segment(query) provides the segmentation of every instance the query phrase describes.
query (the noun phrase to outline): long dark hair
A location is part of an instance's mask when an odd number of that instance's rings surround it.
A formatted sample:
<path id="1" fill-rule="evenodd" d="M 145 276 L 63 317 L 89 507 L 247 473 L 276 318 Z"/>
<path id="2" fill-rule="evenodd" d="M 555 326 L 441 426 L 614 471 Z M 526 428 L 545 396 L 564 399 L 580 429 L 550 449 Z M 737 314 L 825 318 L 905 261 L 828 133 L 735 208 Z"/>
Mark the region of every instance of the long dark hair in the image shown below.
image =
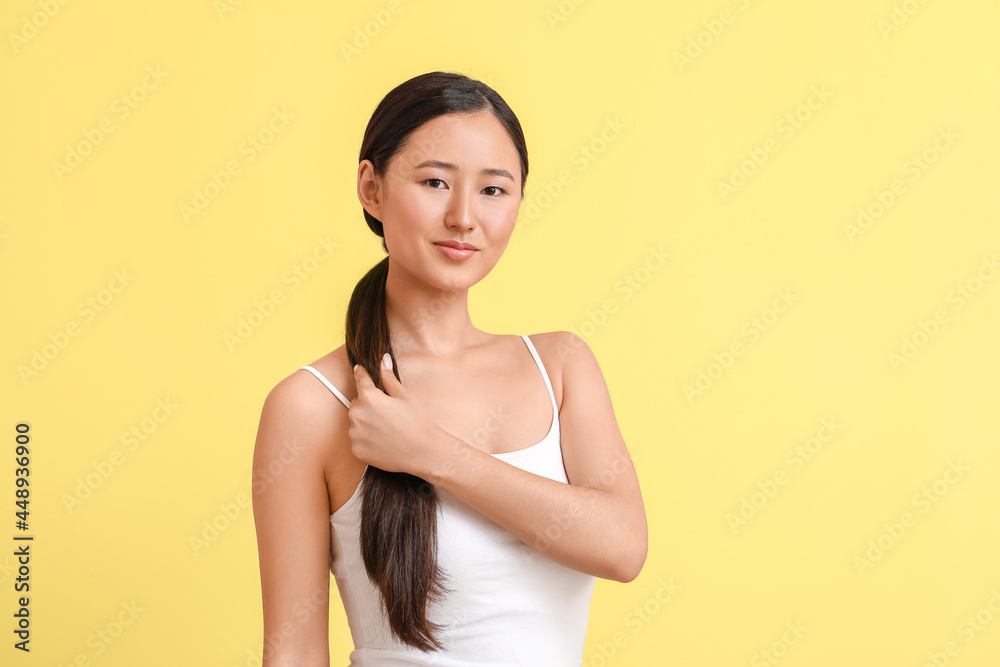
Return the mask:
<path id="1" fill-rule="evenodd" d="M 436 487 L 415 475 L 389 472 L 369 465 L 362 480 L 361 551 L 368 576 L 381 594 L 381 608 L 393 633 L 400 641 L 425 651 L 444 649 L 436 635 L 442 626 L 427 620 L 427 605 L 449 591 L 437 562 L 437 518 L 439 498 Z M 402 150 L 411 133 L 426 122 L 449 113 L 489 111 L 503 124 L 520 157 L 522 198 L 528 171 L 527 149 L 519 121 L 504 100 L 490 86 L 462 74 L 437 71 L 416 76 L 394 88 L 379 103 L 367 125 L 358 160 L 371 160 L 376 177 L 383 177 L 393 157 Z M 345 339 L 349 362 L 363 365 L 378 388 L 383 390 L 378 365 L 386 351 L 392 356 L 394 376 L 399 379 L 398 366 L 393 353 L 385 307 L 385 289 L 389 263 L 388 255 L 361 278 L 352 294 L 346 314 Z M 382 222 L 365 210 L 363 214 L 370 229 L 385 242 Z"/>

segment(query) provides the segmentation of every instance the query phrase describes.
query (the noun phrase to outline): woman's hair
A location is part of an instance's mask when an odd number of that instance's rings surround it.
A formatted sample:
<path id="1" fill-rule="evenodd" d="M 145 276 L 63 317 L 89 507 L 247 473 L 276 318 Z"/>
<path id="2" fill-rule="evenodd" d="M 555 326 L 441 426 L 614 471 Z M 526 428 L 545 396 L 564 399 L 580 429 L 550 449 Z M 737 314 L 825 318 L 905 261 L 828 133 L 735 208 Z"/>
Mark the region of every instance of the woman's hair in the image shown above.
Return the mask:
<path id="1" fill-rule="evenodd" d="M 436 487 L 412 474 L 388 472 L 369 465 L 362 479 L 361 550 L 367 574 L 381 594 L 381 605 L 393 634 L 401 641 L 426 652 L 445 648 L 436 635 L 441 626 L 427 620 L 427 605 L 447 593 L 446 576 L 437 565 L 437 518 L 439 498 Z M 527 149 L 519 121 L 504 100 L 490 86 L 461 74 L 437 71 L 416 76 L 392 89 L 378 104 L 366 128 L 358 160 L 371 160 L 376 178 L 383 178 L 392 159 L 403 149 L 411 134 L 426 122 L 446 114 L 489 111 L 503 124 L 520 157 L 522 198 L 528 171 Z M 398 368 L 390 341 L 390 333 L 385 308 L 385 290 L 389 261 L 387 256 L 363 276 L 352 293 L 346 315 L 345 338 L 349 362 L 363 365 L 378 388 L 383 390 L 378 366 L 387 351 L 393 360 L 393 372 L 398 380 Z M 370 229 L 385 242 L 382 222 L 365 210 L 363 214 Z"/>

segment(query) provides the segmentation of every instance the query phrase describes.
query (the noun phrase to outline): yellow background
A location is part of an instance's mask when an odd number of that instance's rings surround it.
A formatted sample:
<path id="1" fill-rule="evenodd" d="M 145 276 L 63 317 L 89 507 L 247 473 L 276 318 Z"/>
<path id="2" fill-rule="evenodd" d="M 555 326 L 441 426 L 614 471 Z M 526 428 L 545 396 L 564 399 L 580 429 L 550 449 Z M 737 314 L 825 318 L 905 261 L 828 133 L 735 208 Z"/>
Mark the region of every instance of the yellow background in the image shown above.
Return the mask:
<path id="1" fill-rule="evenodd" d="M 1000 282 L 984 262 L 1000 254 L 998 178 L 1000 137 L 1000 10 L 994 2 L 600 2 L 235 2 L 71 2 L 11 0 L 2 4 L 0 62 L 0 270 L 3 329 L 0 592 L 4 664 L 65 665 L 82 656 L 96 665 L 251 665 L 263 638 L 255 534 L 247 499 L 253 443 L 263 398 L 280 379 L 342 343 L 345 302 L 359 277 L 384 255 L 363 221 L 355 189 L 357 154 L 365 124 L 381 96 L 410 76 L 436 69 L 460 71 L 492 84 L 518 114 L 529 144 L 530 172 L 519 224 L 505 257 L 471 297 L 474 323 L 497 334 L 573 330 L 585 337 L 601 363 L 642 486 L 650 528 L 650 556 L 633 583 L 597 582 L 588 631 L 584 665 L 925 665 L 996 665 L 1000 653 L 1000 572 L 998 402 Z M 30 422 L 32 438 L 32 653 L 13 650 L 13 426 Z M 232 160 L 241 170 L 189 221 L 180 212 Z M 330 615 L 333 664 L 345 664 L 352 644 L 337 594 Z M 275 109 L 294 116 L 251 161 L 240 144 L 273 121 Z M 225 340 L 276 289 L 282 301 L 236 346 Z M 69 173 L 53 168 L 102 124 L 113 127 Z M 95 639 L 133 600 L 143 610 L 110 646 Z M 803 466 L 792 462 L 825 420 L 842 425 Z M 102 465 L 112 473 L 70 512 L 64 499 Z M 226 529 L 197 553 L 189 541 L 224 512 L 234 513 Z M 149 436 L 131 451 L 120 438 L 145 422 Z M 321 238 L 338 245 L 330 257 L 310 263 Z M 858 234 L 858 207 L 881 213 Z M 38 375 L 20 375 L 46 349 L 50 354 Z M 157 399 L 177 405 L 167 419 L 155 422 Z M 284 278 L 297 267 L 313 269 L 299 284 Z M 671 256 L 649 271 L 651 247 Z M 91 318 L 88 298 L 106 302 Z"/>

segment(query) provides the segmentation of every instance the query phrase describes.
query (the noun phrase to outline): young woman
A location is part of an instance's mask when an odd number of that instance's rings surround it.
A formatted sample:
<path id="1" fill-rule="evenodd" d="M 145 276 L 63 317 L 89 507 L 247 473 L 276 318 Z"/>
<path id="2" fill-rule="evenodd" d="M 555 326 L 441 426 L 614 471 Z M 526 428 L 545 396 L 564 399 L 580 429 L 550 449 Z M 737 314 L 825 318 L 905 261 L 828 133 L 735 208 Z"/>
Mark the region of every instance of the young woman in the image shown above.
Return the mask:
<path id="1" fill-rule="evenodd" d="M 589 347 L 575 334 L 559 331 L 528 336 L 490 334 L 472 325 L 467 292 L 496 266 L 513 232 L 529 167 L 521 125 L 503 99 L 489 86 L 459 74 L 434 71 L 408 80 L 385 95 L 368 123 L 360 153 L 357 191 L 368 224 L 388 254 L 356 286 L 347 309 L 345 344 L 280 381 L 265 399 L 255 447 L 253 501 L 262 586 L 265 667 L 329 665 L 328 633 L 330 573 L 335 577 L 354 643 L 350 665 L 547 665 L 580 665 L 595 577 L 627 582 L 638 576 L 647 555 L 647 526 L 637 476 L 616 421 L 602 373 Z"/>

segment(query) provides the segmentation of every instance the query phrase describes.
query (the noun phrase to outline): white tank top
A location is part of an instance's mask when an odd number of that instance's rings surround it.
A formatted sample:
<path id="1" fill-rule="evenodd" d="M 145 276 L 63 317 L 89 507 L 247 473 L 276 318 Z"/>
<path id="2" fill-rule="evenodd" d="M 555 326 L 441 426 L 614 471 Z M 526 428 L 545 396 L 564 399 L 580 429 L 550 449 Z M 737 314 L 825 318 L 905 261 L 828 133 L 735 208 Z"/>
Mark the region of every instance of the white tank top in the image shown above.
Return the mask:
<path id="1" fill-rule="evenodd" d="M 451 589 L 442 599 L 428 605 L 428 619 L 445 627 L 438 635 L 446 650 L 426 653 L 395 640 L 380 610 L 378 592 L 367 576 L 359 547 L 361 491 L 360 483 L 351 498 L 331 516 L 332 571 L 344 606 L 355 648 L 350 655 L 351 667 L 385 667 L 427 665 L 442 667 L 494 666 L 517 667 L 580 667 L 595 577 L 554 563 L 448 492 L 438 489 L 440 498 L 438 526 L 438 565 L 447 576 L 445 582 Z M 550 379 L 530 339 L 522 336 L 541 373 L 549 393 L 553 416 L 549 432 L 539 443 L 520 450 L 492 455 L 510 464 L 540 476 L 568 483 L 562 459 L 558 411 Z M 351 403 L 325 378 L 311 366 L 303 366 L 329 388 L 348 408 Z"/>

